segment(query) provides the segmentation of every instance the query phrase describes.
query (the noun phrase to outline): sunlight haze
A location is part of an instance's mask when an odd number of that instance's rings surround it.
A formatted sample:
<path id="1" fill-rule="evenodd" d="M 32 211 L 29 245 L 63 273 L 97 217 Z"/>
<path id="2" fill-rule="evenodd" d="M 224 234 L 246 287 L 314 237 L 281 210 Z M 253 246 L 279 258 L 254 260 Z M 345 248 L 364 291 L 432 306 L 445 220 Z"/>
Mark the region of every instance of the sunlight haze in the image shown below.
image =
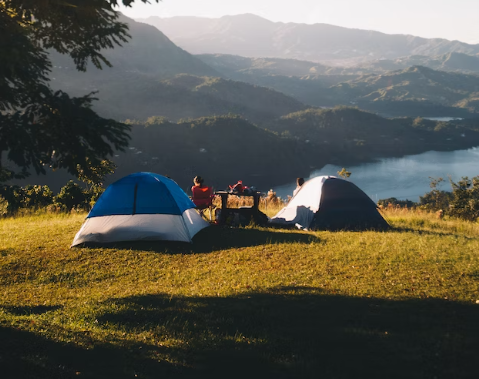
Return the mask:
<path id="1" fill-rule="evenodd" d="M 244 0 L 240 2 L 220 0 L 164 0 L 159 3 L 143 4 L 135 3 L 132 8 L 120 8 L 126 15 L 133 18 L 188 16 L 218 18 L 225 15 L 233 15 L 251 13 L 275 22 L 314 23 L 324 23 L 346 27 L 378 31 L 390 34 L 409 34 L 429 38 L 443 38 L 451 40 L 458 40 L 469 43 L 479 43 L 479 29 L 477 25 L 477 17 L 479 13 L 479 0 L 420 0 L 333 0 L 300 0 L 294 1 L 274 0 Z"/>

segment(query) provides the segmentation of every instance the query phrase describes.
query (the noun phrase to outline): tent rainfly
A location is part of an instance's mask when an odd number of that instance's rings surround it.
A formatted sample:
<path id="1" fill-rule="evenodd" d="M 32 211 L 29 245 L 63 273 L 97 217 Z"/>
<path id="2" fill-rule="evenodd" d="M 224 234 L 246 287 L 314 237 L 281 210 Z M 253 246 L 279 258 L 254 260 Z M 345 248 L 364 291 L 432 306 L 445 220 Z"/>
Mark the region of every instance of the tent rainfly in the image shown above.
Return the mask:
<path id="1" fill-rule="evenodd" d="M 86 220 L 73 240 L 72 247 L 84 243 L 106 243 L 123 241 L 146 240 L 162 240 L 190 242 L 195 234 L 209 225 L 195 210 L 195 206 L 185 193 L 173 180 L 154 173 L 141 172 L 129 175 L 111 184 L 100 197 L 88 215 Z"/>
<path id="2" fill-rule="evenodd" d="M 377 210 L 377 206 L 364 192 L 351 182 L 331 176 L 319 176 L 305 182 L 299 191 L 283 209 L 269 221 L 273 224 L 288 225 L 295 226 L 301 229 L 353 230 L 378 229 L 386 229 L 390 227 Z"/>

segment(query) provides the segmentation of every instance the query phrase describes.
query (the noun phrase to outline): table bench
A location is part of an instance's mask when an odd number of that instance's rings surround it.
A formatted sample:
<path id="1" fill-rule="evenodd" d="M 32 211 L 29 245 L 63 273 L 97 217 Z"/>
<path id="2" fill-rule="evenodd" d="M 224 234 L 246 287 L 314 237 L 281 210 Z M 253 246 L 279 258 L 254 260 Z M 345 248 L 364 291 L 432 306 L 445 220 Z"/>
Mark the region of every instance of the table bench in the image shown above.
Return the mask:
<path id="1" fill-rule="evenodd" d="M 252 217 L 256 223 L 261 223 L 260 220 L 267 217 L 259 210 L 259 204 L 261 196 L 261 192 L 235 193 L 224 191 L 216 191 L 215 194 L 221 197 L 221 212 L 220 216 L 218 220 L 218 224 L 225 224 L 229 216 L 239 214 L 237 215 L 243 216 L 250 220 Z M 253 207 L 233 208 L 228 208 L 228 196 L 249 197 L 253 197 Z"/>

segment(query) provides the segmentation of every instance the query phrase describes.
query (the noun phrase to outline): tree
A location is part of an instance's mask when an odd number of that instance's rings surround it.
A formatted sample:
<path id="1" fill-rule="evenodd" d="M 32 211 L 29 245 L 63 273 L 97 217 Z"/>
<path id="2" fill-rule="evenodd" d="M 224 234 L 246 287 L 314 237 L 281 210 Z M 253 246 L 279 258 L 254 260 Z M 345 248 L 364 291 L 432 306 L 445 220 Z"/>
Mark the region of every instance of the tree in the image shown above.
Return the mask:
<path id="1" fill-rule="evenodd" d="M 420 199 L 419 203 L 422 208 L 434 211 L 442 210 L 443 211 L 447 211 L 453 196 L 451 192 L 444 191 L 439 189 L 440 185 L 445 182 L 444 178 L 440 177 L 439 178 L 429 177 L 430 181 L 430 185 L 431 191 L 418 198 Z"/>
<path id="2" fill-rule="evenodd" d="M 71 56 L 78 70 L 85 71 L 89 62 L 99 69 L 112 64 L 101 54 L 101 49 L 109 49 L 127 42 L 129 37 L 127 25 L 118 21 L 119 14 L 115 9 L 120 2 L 129 7 L 136 0 L 0 0 L 0 182 L 17 177 L 25 177 L 32 168 L 38 173 L 45 173 L 45 167 L 64 168 L 71 174 L 94 180 L 100 168 L 105 166 L 105 160 L 113 154 L 114 150 L 123 150 L 128 144 L 130 127 L 122 123 L 100 117 L 91 108 L 94 92 L 78 98 L 72 98 L 62 91 L 53 92 L 49 86 L 50 61 L 47 50 L 52 49 Z M 146 4 L 149 0 L 139 0 Z"/>
<path id="3" fill-rule="evenodd" d="M 471 221 L 475 221 L 479 220 L 479 175 L 471 179 L 464 177 L 456 183 L 449 179 L 453 190 L 453 198 L 450 205 L 449 213 L 453 216 Z"/>

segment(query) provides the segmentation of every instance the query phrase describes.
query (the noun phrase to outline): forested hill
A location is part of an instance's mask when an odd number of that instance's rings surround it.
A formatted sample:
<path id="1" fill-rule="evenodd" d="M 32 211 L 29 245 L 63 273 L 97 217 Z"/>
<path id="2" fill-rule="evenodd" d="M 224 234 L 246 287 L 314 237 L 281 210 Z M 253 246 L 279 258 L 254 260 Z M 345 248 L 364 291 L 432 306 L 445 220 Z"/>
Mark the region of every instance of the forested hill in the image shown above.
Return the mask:
<path id="1" fill-rule="evenodd" d="M 435 56 L 430 56 L 418 55 L 408 56 L 392 60 L 384 59 L 368 62 L 356 67 L 356 70 L 364 70 L 371 73 L 383 73 L 389 71 L 402 70 L 414 66 L 424 66 L 435 70 L 466 73 L 479 73 L 479 56 L 477 55 L 473 56 L 462 53 L 451 52 L 446 54 Z M 204 61 L 202 56 L 198 57 Z"/>
<path id="2" fill-rule="evenodd" d="M 210 184 L 221 189 L 241 179 L 247 185 L 254 185 L 263 190 L 276 185 L 290 182 L 299 176 L 309 176 L 310 172 L 332 162 L 343 165 L 373 160 L 381 157 L 420 153 L 426 150 L 455 150 L 479 145 L 479 123 L 471 121 L 459 121 L 447 123 L 416 118 L 387 119 L 353 108 L 337 108 L 328 110 L 310 109 L 293 113 L 274 120 L 267 125 L 269 131 L 254 125 L 238 116 L 211 117 L 173 123 L 160 117 L 153 117 L 143 122 L 137 122 L 132 125 L 132 139 L 129 150 L 114 159 L 119 167 L 112 180 L 135 171 L 151 171 L 171 176 L 184 188 L 190 187 L 192 178 L 196 175 L 204 176 Z"/>
<path id="3" fill-rule="evenodd" d="M 293 76 L 301 77 L 311 75 L 345 75 L 358 74 L 358 69 L 338 66 L 333 67 L 310 61 L 305 60 L 261 57 L 262 58 L 247 57 L 225 54 L 200 54 L 195 56 L 219 72 L 230 77 L 241 74 L 258 75 L 270 75 Z"/>
<path id="4" fill-rule="evenodd" d="M 331 96 L 338 102 L 344 103 L 351 102 L 356 103 L 362 108 L 380 111 L 386 107 L 399 109 L 402 102 L 415 102 L 419 104 L 427 101 L 431 106 L 444 107 L 454 107 L 467 108 L 468 111 L 477 112 L 474 102 L 479 97 L 479 76 L 437 71 L 421 66 L 414 66 L 401 71 L 390 72 L 382 75 L 367 75 L 354 80 L 339 84 L 331 89 Z"/>
<path id="5" fill-rule="evenodd" d="M 238 114 L 255 122 L 261 122 L 307 108 L 301 102 L 274 90 L 249 84 L 216 78 L 181 75 L 165 80 L 157 79 L 153 77 L 130 72 L 112 74 L 94 79 L 86 74 L 81 74 L 70 75 L 69 71 L 56 72 L 56 83 L 58 87 L 77 95 L 85 94 L 83 88 L 88 87 L 91 91 L 96 90 L 99 101 L 94 103 L 94 109 L 104 116 L 120 120 L 132 119 L 143 120 L 153 115 L 160 115 L 175 121 L 186 118 L 195 118 L 214 115 L 222 115 L 231 113 Z"/>
<path id="6" fill-rule="evenodd" d="M 342 105 L 357 105 L 361 108 L 384 114 L 395 116 L 413 116 L 435 117 L 442 116 L 473 117 L 479 110 L 479 76 L 458 72 L 444 72 L 421 66 L 415 66 L 393 71 L 383 72 L 377 67 L 394 68 L 393 61 L 377 61 L 363 67 L 329 67 L 312 62 L 289 59 L 265 58 L 249 58 L 227 55 L 199 55 L 198 57 L 229 78 L 239 80 L 272 88 L 294 97 L 307 105 L 328 107 Z M 478 58 L 457 54 L 448 54 L 441 57 L 432 58 L 420 57 L 395 61 L 407 62 L 424 61 L 423 63 L 442 62 L 441 68 L 447 67 L 452 71 L 452 67 L 473 68 L 472 62 Z"/>
<path id="7" fill-rule="evenodd" d="M 313 144 L 329 157 L 333 157 L 338 162 L 350 161 L 355 162 L 381 157 L 421 153 L 430 150 L 452 150 L 468 148 L 479 145 L 479 120 L 459 120 L 448 122 L 433 121 L 420 118 L 403 118 L 389 119 L 354 108 L 339 107 L 334 109 L 310 109 L 286 115 L 265 126 L 269 129 L 278 133 L 282 136 Z"/>
<path id="8" fill-rule="evenodd" d="M 327 76 L 358 76 L 368 74 L 383 74 L 390 71 L 404 70 L 413 66 L 422 66 L 440 71 L 479 74 L 479 55 L 472 56 L 462 53 L 451 52 L 446 54 L 434 56 L 414 55 L 393 59 L 378 59 L 352 66 L 330 66 L 305 60 L 274 58 L 258 58 L 224 54 L 199 54 L 195 56 L 219 72 L 231 78 L 248 75 L 255 76 L 273 75 L 302 77 Z"/>
<path id="9" fill-rule="evenodd" d="M 418 153 L 430 150 L 445 151 L 479 146 L 479 123 L 473 119 L 446 123 L 416 118 L 387 119 L 357 109 L 345 107 L 325 110 L 309 109 L 292 113 L 265 123 L 260 127 L 238 116 L 227 116 L 209 117 L 172 123 L 163 117 L 151 117 L 145 121 L 132 123 L 130 147 L 124 153 L 116 153 L 112 160 L 119 166 L 115 174 L 107 178 L 106 185 L 131 172 L 150 171 L 173 177 L 184 189 L 190 188 L 192 178 L 197 175 L 204 176 L 209 184 L 221 190 L 241 179 L 248 186 L 253 185 L 264 191 L 272 187 L 290 182 L 299 176 L 305 176 L 329 163 L 341 165 L 357 164 L 383 157 Z M 59 171 L 44 177 L 34 176 L 15 184 L 49 184 L 56 192 L 70 177 Z"/>
<path id="10" fill-rule="evenodd" d="M 441 39 L 429 39 L 406 35 L 390 35 L 374 31 L 351 29 L 325 24 L 305 24 L 273 22 L 252 14 L 225 16 L 215 19 L 192 17 L 176 17 L 168 18 L 150 17 L 141 21 L 153 25 L 163 32 L 179 46 L 194 54 L 217 53 L 256 57 L 292 58 L 319 62 L 342 63 L 356 63 L 378 59 L 392 59 L 412 55 L 422 55 L 431 56 L 457 52 L 474 55 L 479 53 L 479 46 Z"/>
<path id="11" fill-rule="evenodd" d="M 129 150 L 115 158 L 115 163 L 119 166 L 111 181 L 129 173 L 139 171 L 150 171 L 170 176 L 185 189 L 191 187 L 193 176 L 200 175 L 206 179 L 206 184 L 213 185 L 218 189 L 224 189 L 242 179 L 244 184 L 264 190 L 275 184 L 288 182 L 301 175 L 308 175 L 311 165 L 320 164 L 326 160 L 324 156 L 307 144 L 293 139 L 285 139 L 273 133 L 257 127 L 242 118 L 233 116 L 222 116 L 203 118 L 177 123 L 173 123 L 161 118 L 153 117 L 145 122 L 132 125 L 132 139 Z"/>

